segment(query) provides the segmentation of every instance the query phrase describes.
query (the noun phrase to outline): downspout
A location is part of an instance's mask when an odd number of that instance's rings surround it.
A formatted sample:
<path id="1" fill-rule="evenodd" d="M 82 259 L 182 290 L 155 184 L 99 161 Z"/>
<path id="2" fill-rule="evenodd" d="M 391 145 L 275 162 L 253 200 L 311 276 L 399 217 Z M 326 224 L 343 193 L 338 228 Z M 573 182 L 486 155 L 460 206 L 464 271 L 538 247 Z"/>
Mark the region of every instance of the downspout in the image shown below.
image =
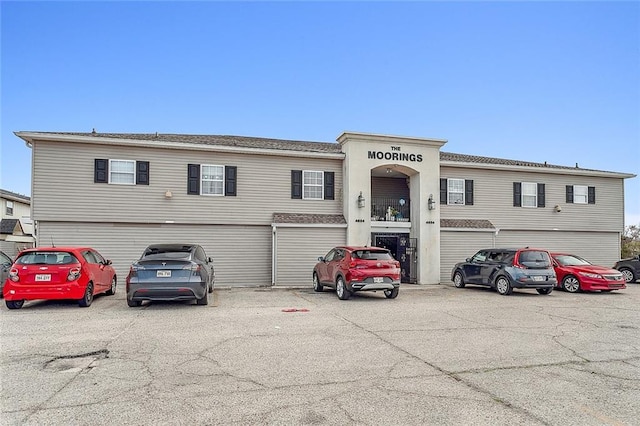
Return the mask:
<path id="1" fill-rule="evenodd" d="M 275 286 L 276 279 L 277 275 L 277 228 L 275 223 L 272 223 L 272 276 L 272 280 L 271 286 Z"/>

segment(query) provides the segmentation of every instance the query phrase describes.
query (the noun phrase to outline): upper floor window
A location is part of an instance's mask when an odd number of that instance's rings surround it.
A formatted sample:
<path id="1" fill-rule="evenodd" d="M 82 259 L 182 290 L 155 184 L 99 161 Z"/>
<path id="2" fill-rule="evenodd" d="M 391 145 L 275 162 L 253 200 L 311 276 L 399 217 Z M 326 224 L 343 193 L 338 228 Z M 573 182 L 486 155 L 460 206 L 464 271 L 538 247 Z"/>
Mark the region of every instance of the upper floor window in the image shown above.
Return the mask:
<path id="1" fill-rule="evenodd" d="M 513 205 L 517 207 L 527 207 L 532 208 L 541 207 L 545 207 L 545 184 L 540 183 L 522 182 L 513 182 Z"/>
<path id="2" fill-rule="evenodd" d="M 326 171 L 291 170 L 291 199 L 324 200 L 334 200 L 334 185 L 335 173 Z"/>
<path id="3" fill-rule="evenodd" d="M 440 181 L 440 204 L 457 205 L 474 205 L 474 181 L 472 180 L 457 178 L 442 178 Z"/>
<path id="4" fill-rule="evenodd" d="M 583 204 L 595 204 L 595 187 L 582 185 L 566 185 L 566 203 Z"/>
<path id="5" fill-rule="evenodd" d="M 303 173 L 303 199 L 322 200 L 323 198 L 324 176 L 324 172 L 320 171 L 308 171 L 304 170 Z"/>
<path id="6" fill-rule="evenodd" d="M 149 185 L 149 161 L 107 159 L 94 159 L 94 183 L 103 183 L 127 185 Z"/>
<path id="7" fill-rule="evenodd" d="M 224 187 L 224 166 L 214 165 L 201 165 L 201 180 L 202 184 L 201 189 L 201 195 L 217 195 L 221 196 L 224 195 L 223 189 Z"/>
<path id="8" fill-rule="evenodd" d="M 192 195 L 236 196 L 237 174 L 237 166 L 212 165 L 206 164 L 188 164 L 187 177 L 188 185 L 187 194 Z"/>
<path id="9" fill-rule="evenodd" d="M 6 207 L 5 211 L 6 215 L 11 216 L 13 215 L 14 207 L 14 205 L 13 201 L 6 200 Z"/>
<path id="10" fill-rule="evenodd" d="M 109 183 L 114 184 L 127 184 L 131 185 L 135 184 L 135 161 L 127 160 L 109 160 Z"/>

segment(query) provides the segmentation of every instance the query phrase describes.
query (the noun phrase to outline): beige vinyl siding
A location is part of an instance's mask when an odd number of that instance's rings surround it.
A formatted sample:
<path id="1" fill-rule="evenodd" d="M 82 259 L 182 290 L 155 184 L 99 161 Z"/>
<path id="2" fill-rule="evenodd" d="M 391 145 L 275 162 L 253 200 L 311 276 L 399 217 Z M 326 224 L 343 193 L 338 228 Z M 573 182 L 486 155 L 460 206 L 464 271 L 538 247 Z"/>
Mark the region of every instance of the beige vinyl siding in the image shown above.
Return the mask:
<path id="1" fill-rule="evenodd" d="M 602 177 L 497 170 L 462 168 L 443 166 L 440 173 L 442 178 L 451 178 L 470 179 L 474 181 L 474 205 L 439 205 L 442 218 L 459 219 L 488 219 L 499 229 L 527 230 L 595 231 L 622 232 L 624 223 L 623 179 Z M 545 183 L 545 208 L 513 207 L 513 182 Z M 566 204 L 566 185 L 579 185 L 594 186 L 596 190 L 596 204 Z M 563 210 L 559 213 L 553 209 L 558 204 Z"/>
<path id="2" fill-rule="evenodd" d="M 618 233 L 612 232 L 595 232 L 545 231 L 500 231 L 496 239 L 496 246 L 507 247 L 533 247 L 542 248 L 552 251 L 569 253 L 577 255 L 595 264 L 610 267 L 619 259 L 620 247 L 620 237 Z"/>
<path id="3" fill-rule="evenodd" d="M 456 263 L 461 262 L 470 257 L 481 249 L 494 247 L 494 232 L 480 231 L 454 231 L 444 230 L 441 232 L 440 263 L 440 282 L 444 284 L 451 283 L 451 272 L 453 267 Z"/>
<path id="4" fill-rule="evenodd" d="M 213 258 L 216 274 L 216 286 L 245 286 L 254 287 L 271 285 L 271 226 L 235 226 L 159 224 L 120 224 L 76 222 L 45 222 L 38 223 L 39 246 L 58 245 L 78 245 L 94 247 L 113 263 L 121 284 L 123 284 L 131 263 L 138 258 L 148 244 L 179 242 L 200 244 L 209 256 Z"/>
<path id="5" fill-rule="evenodd" d="M 346 243 L 346 228 L 306 227 L 302 228 L 280 227 L 276 230 L 277 252 L 277 267 L 275 284 L 281 286 L 312 286 L 312 273 L 314 266 L 317 262 L 318 257 L 323 256 L 332 248 Z"/>
<path id="6" fill-rule="evenodd" d="M 35 183 L 33 197 L 33 219 L 43 221 L 58 221 L 164 223 L 203 224 L 270 225 L 275 212 L 342 214 L 342 159 L 308 158 L 186 150 L 82 144 L 74 143 L 36 141 L 34 148 L 33 178 Z M 187 194 L 187 167 L 189 163 L 237 166 L 237 196 L 204 196 Z M 149 161 L 149 185 L 121 185 L 94 183 L 94 159 L 113 159 Z M 291 173 L 293 169 L 330 171 L 335 173 L 335 200 L 309 200 L 291 199 Z M 172 199 L 165 198 L 165 191 L 172 191 Z"/>

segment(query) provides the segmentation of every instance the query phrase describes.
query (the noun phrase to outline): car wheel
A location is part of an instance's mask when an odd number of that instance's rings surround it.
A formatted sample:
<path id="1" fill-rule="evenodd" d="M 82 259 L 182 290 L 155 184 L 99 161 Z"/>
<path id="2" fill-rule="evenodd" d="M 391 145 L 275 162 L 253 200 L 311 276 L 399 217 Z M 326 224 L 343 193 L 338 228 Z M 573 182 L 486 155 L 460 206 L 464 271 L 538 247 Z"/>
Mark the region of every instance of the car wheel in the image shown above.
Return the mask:
<path id="1" fill-rule="evenodd" d="M 127 303 L 129 307 L 140 307 L 142 303 L 141 301 L 136 301 L 128 299 L 127 298 Z"/>
<path id="2" fill-rule="evenodd" d="M 319 279 L 317 273 L 314 272 L 313 275 L 313 287 L 314 291 L 318 292 L 322 292 L 323 290 L 323 286 L 324 285 L 320 284 Z"/>
<path id="3" fill-rule="evenodd" d="M 85 290 L 84 296 L 83 298 L 79 300 L 79 306 L 82 307 L 89 307 L 91 304 L 93 300 L 93 283 L 89 282 Z"/>
<path id="4" fill-rule="evenodd" d="M 513 290 L 508 279 L 507 278 L 503 276 L 499 276 L 496 280 L 495 282 L 495 286 L 498 293 L 502 295 L 509 295 L 511 294 Z"/>
<path id="5" fill-rule="evenodd" d="M 198 299 L 196 299 L 196 304 L 199 305 L 208 305 L 208 292 L 205 292 L 203 297 Z"/>
<path id="6" fill-rule="evenodd" d="M 116 276 L 114 275 L 111 281 L 111 286 L 109 290 L 107 290 L 105 294 L 108 295 L 114 295 L 116 291 L 117 281 Z"/>
<path id="7" fill-rule="evenodd" d="M 550 294 L 552 292 L 552 288 L 539 288 L 537 289 L 536 289 L 539 294 L 546 295 Z"/>
<path id="8" fill-rule="evenodd" d="M 571 275 L 567 275 L 562 281 L 562 288 L 566 291 L 572 293 L 576 293 L 580 291 L 580 285 L 579 280 L 575 277 Z"/>
<path id="9" fill-rule="evenodd" d="M 337 278 L 336 285 L 336 291 L 337 295 L 340 300 L 345 300 L 349 299 L 350 295 L 349 291 L 346 287 L 344 280 L 345 279 L 341 276 Z"/>
<path id="10" fill-rule="evenodd" d="M 634 271 L 628 268 L 621 268 L 620 271 L 621 272 L 626 283 L 631 283 L 635 282 L 637 278 L 635 275 Z"/>
<path id="11" fill-rule="evenodd" d="M 463 288 L 465 287 L 465 283 L 461 272 L 457 271 L 454 275 L 453 280 L 454 286 L 457 288 Z"/>
<path id="12" fill-rule="evenodd" d="M 384 293 L 387 299 L 393 299 L 397 297 L 399 292 L 399 287 L 398 289 L 397 287 L 392 290 L 385 290 Z"/>
<path id="13" fill-rule="evenodd" d="M 7 300 L 5 301 L 7 308 L 12 310 L 14 309 L 18 309 L 22 308 L 23 304 L 24 304 L 24 300 L 19 300 L 9 301 Z"/>

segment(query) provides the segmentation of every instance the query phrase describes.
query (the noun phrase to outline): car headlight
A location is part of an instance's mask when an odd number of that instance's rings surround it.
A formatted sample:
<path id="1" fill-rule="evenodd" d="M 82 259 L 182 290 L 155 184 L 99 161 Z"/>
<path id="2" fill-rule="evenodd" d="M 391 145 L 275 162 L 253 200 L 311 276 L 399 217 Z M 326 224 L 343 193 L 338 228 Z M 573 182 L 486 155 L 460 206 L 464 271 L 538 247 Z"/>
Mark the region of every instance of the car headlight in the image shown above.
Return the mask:
<path id="1" fill-rule="evenodd" d="M 599 279 L 603 279 L 603 277 L 599 274 L 584 272 L 579 272 L 578 274 L 585 277 Z"/>

